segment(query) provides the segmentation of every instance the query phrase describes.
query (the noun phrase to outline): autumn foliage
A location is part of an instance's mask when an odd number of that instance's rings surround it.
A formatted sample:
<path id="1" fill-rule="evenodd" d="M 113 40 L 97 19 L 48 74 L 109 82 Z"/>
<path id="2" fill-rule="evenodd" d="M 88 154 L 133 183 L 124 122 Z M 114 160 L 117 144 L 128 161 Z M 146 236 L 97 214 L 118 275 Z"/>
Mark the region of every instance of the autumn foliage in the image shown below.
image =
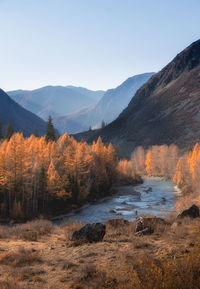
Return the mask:
<path id="1" fill-rule="evenodd" d="M 141 147 L 136 148 L 136 149 L 132 154 L 131 160 L 132 168 L 134 172 L 143 176 L 147 175 L 150 176 L 160 176 L 169 179 L 173 180 L 183 191 L 194 192 L 199 193 L 200 185 L 199 186 L 200 170 L 200 146 L 198 142 L 191 151 L 182 153 L 179 150 L 177 146 L 173 145 L 168 146 L 166 145 L 157 146 L 153 146 L 146 150 Z"/>
<path id="2" fill-rule="evenodd" d="M 90 146 L 85 142 L 77 142 L 66 134 L 59 138 L 57 142 L 53 141 L 47 142 L 44 137 L 39 138 L 34 136 L 25 139 L 22 134 L 16 133 L 8 140 L 1 141 L 0 148 L 0 213 L 2 217 L 22 218 L 35 216 L 42 213 L 51 211 L 51 208 L 72 207 L 80 203 L 89 198 L 96 198 L 109 192 L 110 188 L 115 180 L 117 171 L 117 159 L 115 151 L 112 145 L 104 146 L 100 138 Z"/>

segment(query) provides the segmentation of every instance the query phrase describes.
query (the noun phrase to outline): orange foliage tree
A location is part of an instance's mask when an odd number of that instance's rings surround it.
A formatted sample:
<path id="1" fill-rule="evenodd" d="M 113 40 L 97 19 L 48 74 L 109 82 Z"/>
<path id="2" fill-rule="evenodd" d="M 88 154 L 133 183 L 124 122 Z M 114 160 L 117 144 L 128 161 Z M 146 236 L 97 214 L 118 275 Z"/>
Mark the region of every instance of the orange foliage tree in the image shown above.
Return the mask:
<path id="1" fill-rule="evenodd" d="M 44 137 L 40 138 L 33 136 L 25 139 L 21 133 L 16 133 L 9 140 L 5 140 L 0 143 L 0 201 L 1 215 L 11 217 L 27 217 L 36 215 L 40 213 L 51 211 L 51 207 L 70 206 L 82 202 L 88 198 L 96 198 L 100 195 L 107 193 L 116 177 L 117 168 L 117 159 L 115 151 L 112 145 L 105 146 L 100 139 L 91 146 L 84 142 L 79 142 L 65 134 L 56 141 L 46 141 Z"/>

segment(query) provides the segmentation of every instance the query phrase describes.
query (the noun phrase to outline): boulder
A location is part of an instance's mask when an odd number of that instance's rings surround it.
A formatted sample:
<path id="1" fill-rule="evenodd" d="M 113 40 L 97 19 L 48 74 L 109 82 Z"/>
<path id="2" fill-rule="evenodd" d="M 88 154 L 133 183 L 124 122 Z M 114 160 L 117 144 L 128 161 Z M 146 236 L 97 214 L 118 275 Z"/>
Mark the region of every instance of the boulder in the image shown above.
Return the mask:
<path id="1" fill-rule="evenodd" d="M 105 236 L 106 227 L 104 224 L 98 223 L 90 223 L 92 224 L 87 224 L 84 226 L 79 230 L 73 232 L 72 237 L 72 241 L 81 241 L 91 243 L 95 242 L 99 242 L 103 240 L 104 234 Z"/>
<path id="2" fill-rule="evenodd" d="M 189 209 L 185 210 L 180 214 L 177 217 L 177 219 L 182 219 L 186 217 L 193 218 L 195 218 L 200 217 L 200 214 L 199 207 L 195 205 L 192 205 Z"/>
<path id="3" fill-rule="evenodd" d="M 154 217 L 139 217 L 136 224 L 136 228 L 135 231 L 138 232 L 142 231 L 143 230 L 148 227 L 152 231 L 154 231 L 162 228 L 162 229 L 166 227 L 164 226 L 171 225 L 163 219 L 162 218 Z"/>
<path id="4" fill-rule="evenodd" d="M 112 218 L 114 219 L 109 219 L 106 223 L 106 225 L 109 225 L 113 227 L 117 227 L 126 225 L 130 224 L 128 223 L 130 222 L 122 218 Z"/>
<path id="5" fill-rule="evenodd" d="M 135 236 L 140 236 L 138 237 L 145 235 L 149 235 L 153 233 L 153 229 L 152 231 L 151 228 L 148 227 L 140 231 L 135 233 Z"/>

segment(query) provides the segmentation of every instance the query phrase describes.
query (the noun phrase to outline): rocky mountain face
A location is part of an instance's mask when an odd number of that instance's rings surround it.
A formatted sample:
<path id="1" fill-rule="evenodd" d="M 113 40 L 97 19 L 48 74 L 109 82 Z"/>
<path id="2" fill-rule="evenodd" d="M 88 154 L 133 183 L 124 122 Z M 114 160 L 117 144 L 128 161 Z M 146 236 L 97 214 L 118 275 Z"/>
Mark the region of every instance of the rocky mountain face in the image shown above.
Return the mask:
<path id="1" fill-rule="evenodd" d="M 38 89 L 30 91 L 22 90 L 11 91 L 7 92 L 10 97 L 15 101 L 25 108 L 36 114 L 45 120 L 47 120 L 50 114 L 53 117 L 59 115 L 71 113 L 91 104 L 95 104 L 103 95 L 105 91 L 93 91 L 89 90 L 79 87 L 67 86 L 69 87 L 59 86 L 48 86 Z"/>
<path id="2" fill-rule="evenodd" d="M 22 107 L 14 101 L 1 89 L 0 90 L 0 119 L 2 122 L 4 131 L 9 121 L 11 121 L 14 129 L 16 131 L 22 131 L 24 135 L 24 136 L 28 136 L 34 133 L 35 129 L 37 129 L 40 135 L 44 135 L 44 134 L 46 130 L 46 125 L 45 121 L 44 121 L 37 116 Z"/>
<path id="3" fill-rule="evenodd" d="M 122 156 L 129 156 L 136 146 L 142 145 L 146 147 L 152 145 L 171 144 L 173 143 L 184 149 L 188 149 L 192 147 L 196 141 L 199 141 L 200 135 L 200 39 L 192 44 L 176 56 L 169 64 L 156 74 L 145 84 L 138 90 L 126 109 L 120 115 L 116 120 L 103 129 L 76 135 L 77 139 L 83 138 L 89 142 L 96 139 L 101 136 L 104 142 L 112 142 L 118 146 Z"/>
<path id="4" fill-rule="evenodd" d="M 144 73 L 146 74 L 137 75 L 129 78 L 119 86 L 114 89 L 110 89 L 107 91 L 105 93 L 98 103 L 89 107 L 84 108 L 74 113 L 64 116 L 59 116 L 54 118 L 54 123 L 58 130 L 62 133 L 68 132 L 69 133 L 75 133 L 80 132 L 86 130 L 90 127 L 95 128 L 101 127 L 102 121 L 109 123 L 118 117 L 118 116 L 128 104 L 136 92 L 145 82 L 149 80 L 154 73 Z"/>

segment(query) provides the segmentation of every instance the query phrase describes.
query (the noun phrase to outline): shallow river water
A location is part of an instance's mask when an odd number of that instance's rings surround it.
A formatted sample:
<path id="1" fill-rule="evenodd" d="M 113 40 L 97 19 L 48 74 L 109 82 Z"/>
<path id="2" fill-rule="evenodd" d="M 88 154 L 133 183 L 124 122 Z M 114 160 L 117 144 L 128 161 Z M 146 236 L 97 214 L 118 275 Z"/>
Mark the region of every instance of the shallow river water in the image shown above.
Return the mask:
<path id="1" fill-rule="evenodd" d="M 173 211 L 175 199 L 178 197 L 179 191 L 174 183 L 165 180 L 161 178 L 155 178 L 151 177 L 149 178 L 144 178 L 144 183 L 136 186 L 125 186 L 117 188 L 117 193 L 114 195 L 97 203 L 91 204 L 82 208 L 78 212 L 67 215 L 63 218 L 62 222 L 84 222 L 82 223 L 91 222 L 104 222 L 111 218 L 124 218 L 128 220 L 133 220 L 142 215 L 149 215 L 164 216 L 168 214 Z"/>

